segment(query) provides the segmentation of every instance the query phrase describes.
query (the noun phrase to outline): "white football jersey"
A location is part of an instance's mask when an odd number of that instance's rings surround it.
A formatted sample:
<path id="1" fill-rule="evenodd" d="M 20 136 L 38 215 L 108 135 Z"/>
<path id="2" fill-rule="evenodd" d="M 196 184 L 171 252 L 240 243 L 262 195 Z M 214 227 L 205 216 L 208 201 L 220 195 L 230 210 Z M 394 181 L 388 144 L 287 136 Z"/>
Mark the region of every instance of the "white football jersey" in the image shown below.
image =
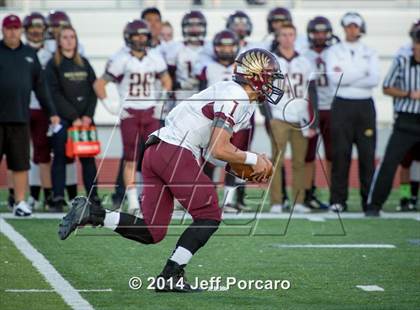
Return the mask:
<path id="1" fill-rule="evenodd" d="M 316 71 L 315 72 L 316 85 L 318 100 L 318 106 L 319 110 L 327 110 L 331 109 L 331 104 L 333 100 L 335 93 L 335 86 L 329 81 L 328 76 L 326 70 L 326 56 L 328 51 L 328 47 L 319 53 L 312 49 L 308 49 L 304 55 L 312 64 Z"/>
<path id="2" fill-rule="evenodd" d="M 37 51 L 37 55 L 41 65 L 42 69 L 46 69 L 45 68 L 48 62 L 52 57 L 53 54 L 44 46 Z M 41 106 L 38 100 L 35 95 L 34 91 L 31 91 L 30 108 L 30 109 L 39 110 L 41 109 Z"/>
<path id="3" fill-rule="evenodd" d="M 226 78 L 226 73 L 227 75 L 228 70 L 221 70 L 226 67 L 220 64 L 215 60 L 216 58 L 214 51 L 213 45 L 207 44 L 209 45 L 205 45 L 203 49 L 198 56 L 198 60 L 195 63 L 193 67 L 193 72 L 194 76 L 198 76 L 202 73 L 204 68 L 209 64 L 213 63 L 217 64 L 216 67 L 220 65 L 220 69 L 217 71 L 223 71 L 222 77 L 217 79 L 212 82 L 208 79 L 208 86 L 220 81 L 230 81 L 233 77 Z M 252 48 L 257 47 L 254 43 L 247 42 L 247 44 L 239 48 L 238 55 Z M 232 65 L 225 69 L 231 70 L 231 76 L 233 71 L 233 65 Z"/>
<path id="4" fill-rule="evenodd" d="M 179 99 L 185 99 L 196 93 L 198 90 L 198 81 L 195 76 L 193 71 L 195 64 L 199 61 L 199 56 L 205 47 L 205 45 L 196 46 L 192 45 L 187 45 L 183 42 L 178 42 L 175 44 L 170 44 L 171 49 L 166 49 L 165 53 L 168 66 L 176 67 L 176 80 L 180 85 L 181 91 L 178 92 Z"/>
<path id="5" fill-rule="evenodd" d="M 213 59 L 209 61 L 208 62 L 202 70 L 202 71 L 199 77 L 205 79 L 207 81 L 207 85 L 208 87 L 213 85 L 221 81 L 228 81 L 232 80 L 232 76 L 234 67 L 234 65 L 232 64 L 228 66 L 225 66 L 222 64 Z"/>
<path id="6" fill-rule="evenodd" d="M 165 41 L 161 41 L 159 45 L 155 46 L 154 49 L 160 52 L 166 61 L 168 56 L 169 55 L 170 55 L 172 50 L 175 48 L 177 48 L 177 42 L 173 40 L 166 42 Z"/>
<path id="7" fill-rule="evenodd" d="M 130 50 L 126 48 L 122 48 L 109 59 L 106 68 L 105 75 L 110 77 L 112 81 L 116 83 L 120 99 L 120 104 L 126 108 L 141 109 L 147 109 L 155 106 L 156 102 L 160 95 L 156 89 L 156 78 L 167 70 L 166 64 L 161 54 L 156 51 L 150 50 L 141 60 L 131 54 Z"/>
<path id="8" fill-rule="evenodd" d="M 198 160 L 201 156 L 203 149 L 205 153 L 209 145 L 214 119 L 223 120 L 223 127 L 232 132 L 236 132 L 242 129 L 249 121 L 256 108 L 256 103 L 250 103 L 249 98 L 242 86 L 235 82 L 231 81 L 223 81 L 217 83 L 186 100 L 177 105 L 168 115 L 165 121 L 165 126 L 153 133 L 165 142 L 183 147 L 191 151 Z"/>
<path id="9" fill-rule="evenodd" d="M 271 105 L 273 118 L 293 123 L 302 123 L 303 120 L 309 121 L 309 108 L 307 100 L 298 100 L 301 99 L 308 99 L 308 85 L 310 81 L 315 79 L 315 70 L 310 61 L 305 57 L 297 53 L 292 58 L 288 60 L 283 57 L 276 56 L 280 66 L 280 68 L 285 77 L 283 85 L 284 94 L 280 101 L 277 105 Z"/>

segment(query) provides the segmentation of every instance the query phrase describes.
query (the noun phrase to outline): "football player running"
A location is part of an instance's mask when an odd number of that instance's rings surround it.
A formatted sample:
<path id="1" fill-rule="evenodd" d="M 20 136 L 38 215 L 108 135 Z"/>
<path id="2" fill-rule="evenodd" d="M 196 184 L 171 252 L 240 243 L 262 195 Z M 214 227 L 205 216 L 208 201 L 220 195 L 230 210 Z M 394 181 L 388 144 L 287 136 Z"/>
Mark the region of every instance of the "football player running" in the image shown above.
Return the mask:
<path id="1" fill-rule="evenodd" d="M 142 166 L 145 184 L 142 206 L 143 219 L 126 213 L 109 212 L 89 204 L 86 198 L 81 197 L 75 200 L 71 209 L 60 223 L 59 236 L 64 240 L 79 226 L 89 224 L 95 226 L 102 225 L 110 228 L 124 237 L 145 244 L 159 243 L 165 236 L 172 217 L 174 197 L 178 199 L 193 218 L 193 222 L 181 235 L 172 254 L 166 263 L 156 282 L 163 281 L 165 286 L 155 287 L 155 291 L 186 292 L 197 291 L 184 280 L 184 269 L 194 254 L 203 247 L 218 228 L 221 218 L 221 210 L 218 205 L 218 200 L 215 187 L 198 163 L 203 149 L 208 149 L 214 158 L 231 163 L 237 163 L 251 165 L 255 180 L 265 182 L 273 164 L 264 155 L 241 151 L 230 143 L 231 135 L 249 121 L 256 108 L 257 102 L 266 101 L 272 104 L 277 104 L 284 93 L 279 86 L 283 79 L 278 62 L 270 52 L 262 49 L 251 49 L 239 55 L 236 60 L 232 81 L 221 81 L 180 103 L 169 113 L 164 127 L 149 136 Z"/>
<path id="2" fill-rule="evenodd" d="M 234 62 L 240 48 L 240 42 L 238 37 L 233 31 L 227 30 L 223 30 L 215 35 L 213 42 L 214 56 L 203 68 L 199 76 L 200 86 L 200 90 L 204 89 L 220 81 L 228 81 L 232 79 L 232 75 L 234 68 Z M 243 180 L 230 173 L 225 176 L 225 191 L 223 203 L 225 212 L 237 212 L 246 210 L 244 201 L 245 189 Z M 253 117 L 251 117 L 251 121 L 232 136 L 231 143 L 243 151 L 247 151 L 251 143 L 253 124 Z M 213 164 L 207 162 L 204 169 L 207 175 L 212 179 L 214 168 Z M 235 202 L 234 203 L 235 193 L 237 193 Z M 236 186 L 239 182 L 240 186 Z"/>
<path id="3" fill-rule="evenodd" d="M 156 78 L 160 79 L 164 91 L 169 91 L 172 87 L 172 82 L 167 70 L 166 64 L 159 52 L 149 49 L 151 34 L 145 21 L 141 20 L 134 20 L 126 24 L 124 31 L 124 38 L 128 48 L 120 50 L 109 59 L 104 75 L 95 82 L 95 90 L 98 97 L 109 112 L 115 115 L 120 115 L 121 121 L 120 125 L 123 145 L 124 171 L 123 175 L 130 213 L 135 213 L 139 211 L 139 198 L 135 182 L 136 176 L 137 159 L 140 155 L 138 147 L 141 140 L 146 141 L 148 135 L 159 128 L 160 124 L 157 106 L 157 102 L 160 97 L 156 90 Z M 105 86 L 109 82 L 116 83 L 121 102 L 113 102 L 107 95 Z"/>

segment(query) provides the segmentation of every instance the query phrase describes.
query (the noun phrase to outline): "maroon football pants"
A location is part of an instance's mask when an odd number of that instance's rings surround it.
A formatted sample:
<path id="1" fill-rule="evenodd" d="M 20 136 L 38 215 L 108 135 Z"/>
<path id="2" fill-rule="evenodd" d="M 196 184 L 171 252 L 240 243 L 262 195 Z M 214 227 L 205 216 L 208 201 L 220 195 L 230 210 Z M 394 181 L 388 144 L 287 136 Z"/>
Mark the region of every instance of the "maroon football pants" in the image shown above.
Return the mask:
<path id="1" fill-rule="evenodd" d="M 221 220 L 221 210 L 218 206 L 218 199 L 215 186 L 208 176 L 207 177 L 190 150 L 161 141 L 157 144 L 151 145 L 146 149 L 142 165 L 143 181 L 143 194 L 141 206 L 144 220 L 152 236 L 155 243 L 163 239 L 166 234 L 168 226 L 171 220 L 174 204 L 174 198 L 176 198 L 192 217 L 194 221 L 199 220 Z"/>

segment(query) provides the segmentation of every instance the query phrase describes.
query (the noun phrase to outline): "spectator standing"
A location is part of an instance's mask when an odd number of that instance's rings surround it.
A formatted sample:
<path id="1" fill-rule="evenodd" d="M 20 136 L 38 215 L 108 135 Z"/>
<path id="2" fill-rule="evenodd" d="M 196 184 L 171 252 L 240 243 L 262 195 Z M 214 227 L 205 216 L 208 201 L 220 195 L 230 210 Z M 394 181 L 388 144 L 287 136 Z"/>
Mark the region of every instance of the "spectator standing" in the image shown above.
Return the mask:
<path id="1" fill-rule="evenodd" d="M 21 40 L 21 36 L 23 31 L 22 24 L 18 16 L 14 15 L 7 15 L 2 22 L 2 29 L 3 39 L 0 43 L 0 85 L 0 161 L 3 154 L 6 155 L 8 169 L 12 171 L 15 202 L 13 211 L 16 216 L 27 216 L 31 215 L 31 209 L 25 201 L 25 194 L 27 186 L 30 154 L 29 107 L 32 89 L 34 90 L 39 102 L 49 115 L 52 123 L 57 124 L 59 120 L 48 96 L 43 72 L 35 50 L 23 44 Z"/>
<path id="2" fill-rule="evenodd" d="M 53 206 L 52 211 L 61 211 L 65 203 L 64 198 L 64 194 L 66 175 L 66 163 L 65 146 L 67 139 L 67 129 L 72 126 L 89 126 L 93 124 L 93 116 L 95 111 L 97 99 L 93 87 L 96 76 L 88 60 L 80 55 L 78 51 L 78 46 L 77 35 L 74 29 L 70 26 L 63 26 L 60 31 L 57 38 L 57 48 L 52 59 L 47 63 L 47 78 L 53 100 L 61 119 L 62 128 L 52 136 L 52 144 L 54 155 L 52 167 L 53 199 Z M 83 180 L 86 191 L 92 203 L 100 204 L 95 183 L 97 173 L 95 161 L 94 157 L 84 157 L 80 159 L 83 170 Z"/>

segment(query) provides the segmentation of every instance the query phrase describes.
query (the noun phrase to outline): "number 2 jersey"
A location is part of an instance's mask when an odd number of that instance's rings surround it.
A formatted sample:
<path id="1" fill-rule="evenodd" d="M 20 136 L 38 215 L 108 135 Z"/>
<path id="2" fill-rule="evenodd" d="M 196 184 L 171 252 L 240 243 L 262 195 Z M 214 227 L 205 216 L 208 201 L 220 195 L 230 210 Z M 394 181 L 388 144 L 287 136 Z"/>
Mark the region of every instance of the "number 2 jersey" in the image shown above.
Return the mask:
<path id="1" fill-rule="evenodd" d="M 286 59 L 285 57 L 275 54 L 279 63 L 281 70 L 285 77 L 283 85 L 284 94 L 280 101 L 277 105 L 271 105 L 273 118 L 293 123 L 301 123 L 303 119 L 309 120 L 309 106 L 308 101 L 300 99 L 308 99 L 308 85 L 310 81 L 315 79 L 315 69 L 307 58 L 296 52 L 291 59 Z"/>
<path id="2" fill-rule="evenodd" d="M 154 107 L 160 96 L 156 87 L 156 81 L 161 75 L 167 71 L 167 66 L 163 58 L 159 52 L 150 49 L 141 59 L 134 56 L 128 48 L 123 48 L 111 57 L 107 64 L 104 76 L 106 80 L 116 83 L 119 95 L 121 105 L 125 108 L 129 108 L 142 110 Z"/>
<path id="3" fill-rule="evenodd" d="M 240 130 L 247 125 L 256 108 L 256 103 L 250 103 L 249 98 L 242 86 L 233 81 L 221 81 L 183 101 L 179 104 L 170 112 L 165 120 L 165 126 L 157 131 L 152 133 L 167 143 L 183 147 L 191 151 L 198 160 L 201 156 L 203 149 L 205 154 L 208 147 L 213 127 L 221 127 L 232 133 Z"/>

